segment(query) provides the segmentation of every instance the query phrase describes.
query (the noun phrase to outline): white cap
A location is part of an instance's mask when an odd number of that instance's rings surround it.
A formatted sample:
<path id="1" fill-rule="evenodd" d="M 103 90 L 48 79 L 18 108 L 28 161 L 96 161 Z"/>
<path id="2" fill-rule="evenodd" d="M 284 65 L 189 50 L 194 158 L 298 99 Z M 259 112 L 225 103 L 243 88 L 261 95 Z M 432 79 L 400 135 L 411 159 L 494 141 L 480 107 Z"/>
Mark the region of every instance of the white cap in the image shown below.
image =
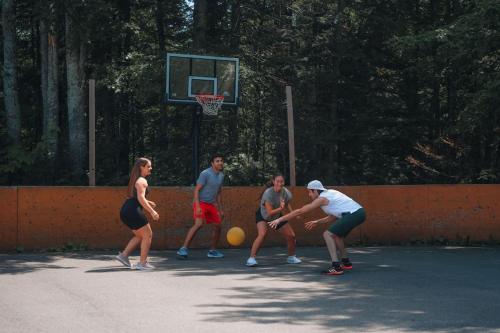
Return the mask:
<path id="1" fill-rule="evenodd" d="M 323 191 L 327 190 L 327 189 L 323 187 L 322 183 L 318 180 L 314 180 L 310 182 L 309 182 L 307 186 L 307 189 L 314 190 L 323 190 Z"/>

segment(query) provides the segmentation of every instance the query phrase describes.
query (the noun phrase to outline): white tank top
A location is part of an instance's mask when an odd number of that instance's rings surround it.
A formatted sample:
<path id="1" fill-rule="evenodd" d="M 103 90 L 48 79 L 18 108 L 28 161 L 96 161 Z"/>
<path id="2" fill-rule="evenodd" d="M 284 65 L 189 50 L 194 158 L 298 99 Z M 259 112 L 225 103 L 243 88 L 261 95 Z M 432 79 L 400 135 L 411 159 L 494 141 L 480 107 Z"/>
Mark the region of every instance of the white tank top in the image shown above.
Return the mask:
<path id="1" fill-rule="evenodd" d="M 326 214 L 336 216 L 334 217 L 340 218 L 343 213 L 347 212 L 352 213 L 363 207 L 355 201 L 346 195 L 338 191 L 332 189 L 323 192 L 318 196 L 325 198 L 330 202 L 326 205 L 321 207 Z"/>

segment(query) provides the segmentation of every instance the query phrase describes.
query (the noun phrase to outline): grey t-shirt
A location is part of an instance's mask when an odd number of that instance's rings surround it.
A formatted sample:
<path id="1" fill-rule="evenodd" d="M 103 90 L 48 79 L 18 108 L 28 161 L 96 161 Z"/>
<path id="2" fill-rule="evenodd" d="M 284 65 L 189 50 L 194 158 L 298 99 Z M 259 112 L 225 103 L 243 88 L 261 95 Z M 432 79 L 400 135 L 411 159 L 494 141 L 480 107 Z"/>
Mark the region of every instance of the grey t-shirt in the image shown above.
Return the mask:
<path id="1" fill-rule="evenodd" d="M 282 197 L 285 201 L 286 206 L 292 199 L 292 193 L 287 189 L 283 187 L 281 192 L 276 192 L 273 187 L 268 187 L 264 192 L 261 199 L 260 206 L 261 214 L 264 219 L 270 221 L 275 219 L 279 217 L 280 213 L 276 214 L 272 216 L 269 216 L 265 207 L 265 202 L 269 202 L 273 209 L 279 208 L 281 201 Z"/>
<path id="2" fill-rule="evenodd" d="M 199 193 L 199 198 L 200 202 L 210 203 L 213 204 L 216 202 L 217 194 L 219 190 L 223 183 L 224 175 L 222 171 L 218 173 L 214 171 L 212 167 L 206 169 L 201 172 L 197 181 L 197 185 L 203 185 Z"/>

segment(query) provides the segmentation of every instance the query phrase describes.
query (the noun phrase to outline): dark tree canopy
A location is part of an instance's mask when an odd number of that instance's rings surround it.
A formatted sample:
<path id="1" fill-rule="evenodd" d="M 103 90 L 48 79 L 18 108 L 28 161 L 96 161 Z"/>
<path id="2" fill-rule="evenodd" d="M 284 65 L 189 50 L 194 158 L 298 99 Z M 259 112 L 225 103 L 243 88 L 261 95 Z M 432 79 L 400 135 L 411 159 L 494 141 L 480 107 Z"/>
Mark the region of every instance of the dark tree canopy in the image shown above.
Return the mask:
<path id="1" fill-rule="evenodd" d="M 165 85 L 165 54 L 169 52 L 239 57 L 241 104 L 238 109 L 223 109 L 217 117 L 203 117 L 201 124 L 200 162 L 205 166 L 211 153 L 218 150 L 226 156 L 226 172 L 229 185 L 260 185 L 275 171 L 289 175 L 285 85 L 293 86 L 297 180 L 299 186 L 316 177 L 327 184 L 350 184 L 499 183 L 500 176 L 500 2 L 496 0 L 338 1 L 301 0 L 258 1 L 224 0 L 149 0 L 3 1 L 12 5 L 2 17 L 0 104 L 0 185 L 86 185 L 88 78 L 96 79 L 96 164 L 98 185 L 126 185 L 130 167 L 137 156 L 152 157 L 154 169 L 152 183 L 156 185 L 189 185 L 192 180 L 192 119 L 190 107 L 163 105 Z"/>

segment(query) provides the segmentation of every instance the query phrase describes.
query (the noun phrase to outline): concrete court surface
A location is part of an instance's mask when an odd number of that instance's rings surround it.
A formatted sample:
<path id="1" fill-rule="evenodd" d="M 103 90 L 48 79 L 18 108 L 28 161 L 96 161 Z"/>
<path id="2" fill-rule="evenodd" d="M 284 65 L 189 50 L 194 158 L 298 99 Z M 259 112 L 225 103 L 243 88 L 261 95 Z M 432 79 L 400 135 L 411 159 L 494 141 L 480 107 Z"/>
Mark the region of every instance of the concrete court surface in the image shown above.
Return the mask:
<path id="1" fill-rule="evenodd" d="M 318 272 L 328 265 L 326 248 L 320 247 L 298 248 L 298 255 L 304 262 L 298 265 L 285 264 L 286 248 L 263 248 L 258 258 L 260 266 L 249 269 L 244 265 L 249 249 L 227 249 L 225 259 L 206 259 L 206 250 L 191 250 L 189 260 L 177 260 L 174 251 L 153 251 L 150 260 L 158 268 L 150 273 L 129 270 L 113 260 L 114 252 L 95 252 L 24 254 L 0 254 L 0 332 L 208 332 L 227 333 L 291 332 L 500 332 L 500 247 L 357 247 L 349 250 L 355 268 L 342 276 L 323 276 Z"/>

